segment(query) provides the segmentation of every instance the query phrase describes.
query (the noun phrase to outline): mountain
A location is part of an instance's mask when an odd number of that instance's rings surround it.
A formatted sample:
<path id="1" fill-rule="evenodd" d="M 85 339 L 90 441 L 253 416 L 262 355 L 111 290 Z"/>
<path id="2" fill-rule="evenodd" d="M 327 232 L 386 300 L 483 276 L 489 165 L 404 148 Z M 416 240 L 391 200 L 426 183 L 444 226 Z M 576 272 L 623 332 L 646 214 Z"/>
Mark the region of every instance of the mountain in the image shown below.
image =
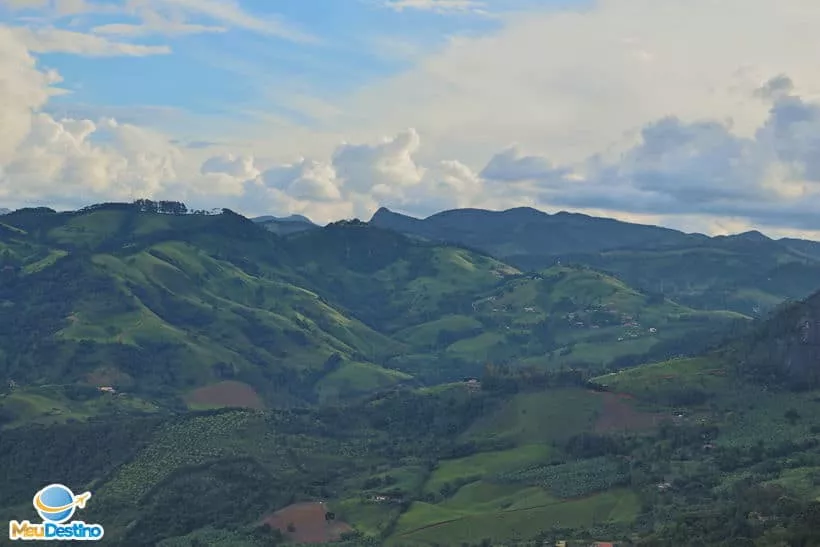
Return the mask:
<path id="1" fill-rule="evenodd" d="M 424 219 L 413 218 L 381 208 L 372 216 L 370 224 L 435 240 L 461 244 L 478 249 L 504 260 L 521 255 L 528 256 L 554 256 L 566 253 L 585 253 L 627 247 L 654 247 L 686 243 L 702 240 L 707 236 L 689 234 L 666 228 L 629 223 L 576 213 L 560 212 L 552 215 L 532 208 L 524 207 L 500 211 L 492 211 L 476 209 L 460 209 L 441 212 Z"/>
<path id="2" fill-rule="evenodd" d="M 778 310 L 776 314 L 746 336 L 725 348 L 726 358 L 736 363 L 741 372 L 763 382 L 782 383 L 793 388 L 813 389 L 820 386 L 820 292 L 816 292 L 805 300 L 785 303 Z"/>
<path id="3" fill-rule="evenodd" d="M 392 546 L 551 544 L 567 539 L 573 547 L 598 541 L 637 546 L 817 545 L 820 456 L 816 341 L 820 339 L 820 295 L 779 305 L 767 320 L 724 310 L 698 310 L 659 291 L 640 289 L 616 275 L 570 261 L 525 271 L 481 252 L 351 220 L 280 236 L 231 211 L 192 214 L 179 202 L 103 204 L 73 212 L 26 208 L 3 217 L 0 228 L 0 519 L 37 519 L 30 500 L 43 483 L 60 482 L 94 495 L 80 518 L 103 524 L 108 544 L 127 546 L 262 546 L 324 543 Z M 689 263 L 730 285 L 755 258 L 762 269 L 797 254 L 810 266 L 810 252 L 753 233 L 690 244 L 683 260 L 665 248 L 598 252 L 637 273 L 645 259 L 669 260 L 668 280 L 678 279 L 671 265 Z"/>
<path id="4" fill-rule="evenodd" d="M 486 361 L 519 361 L 553 370 L 565 365 L 585 368 L 620 367 L 697 350 L 688 338 L 696 334 L 701 344 L 746 317 L 729 311 L 699 311 L 631 288 L 615 278 L 585 268 L 557 267 L 526 275 L 500 261 L 468 249 L 419 240 L 353 220 L 282 236 L 228 210 L 220 214 L 173 214 L 153 212 L 156 207 L 106 204 L 61 214 L 49 209 L 24 209 L 7 216 L 0 225 L 0 323 L 0 375 L 20 388 L 5 405 L 8 421 L 53 421 L 100 412 L 95 402 L 81 399 L 99 387 L 112 387 L 129 395 L 127 410 L 173 406 L 193 408 L 239 404 L 260 407 L 303 405 L 356 396 L 404 383 L 435 384 L 477 374 Z M 31 400 L 48 397 L 61 414 L 45 416 Z M 183 205 L 164 204 L 165 210 L 184 210 Z"/>
<path id="5" fill-rule="evenodd" d="M 11 213 L 11 210 L 9 209 L 4 208 L 0 208 L 0 215 L 5 215 Z"/>
<path id="6" fill-rule="evenodd" d="M 551 215 L 529 208 L 519 208 L 500 212 L 469 209 L 448 211 L 423 219 L 416 219 L 380 208 L 370 223 L 427 239 L 465 245 L 488 253 L 522 270 L 539 270 L 560 262 L 583 264 L 608 273 L 643 291 L 660 293 L 673 300 L 698 309 L 726 309 L 745 314 L 764 314 L 786 298 L 802 299 L 815 290 L 820 268 L 820 243 L 795 239 L 773 240 L 757 231 L 734 235 L 712 237 L 564 212 Z"/>
<path id="7" fill-rule="evenodd" d="M 820 242 L 789 238 L 784 238 L 779 240 L 779 241 L 790 249 L 796 252 L 803 253 L 814 258 L 820 259 Z"/>
<path id="8" fill-rule="evenodd" d="M 401 346 L 353 318 L 344 316 L 327 301 L 299 284 L 299 277 L 284 264 L 288 248 L 273 235 L 244 218 L 229 212 L 219 215 L 171 215 L 148 213 L 118 206 L 71 213 L 57 213 L 40 210 L 15 212 L 0 225 L 0 268 L 4 274 L 0 294 L 2 322 L 2 376 L 22 386 L 46 383 L 113 386 L 144 398 L 183 396 L 191 404 L 205 404 L 222 396 L 208 393 L 226 382 L 254 386 L 245 390 L 255 405 L 284 405 L 318 396 L 321 381 L 329 385 L 336 370 L 361 375 L 363 383 L 387 384 L 407 380 L 406 375 L 380 368 L 371 362 L 401 351 Z"/>
<path id="9" fill-rule="evenodd" d="M 783 390 L 747 374 L 724 349 L 749 336 L 744 335 L 697 357 L 646 364 L 590 380 L 574 371 L 487 364 L 475 385 L 464 382 L 380 393 L 368 398 L 315 408 L 256 410 L 226 409 L 181 414 L 123 415 L 57 426 L 6 428 L 0 450 L 0 468 L 9 470 L 0 483 L 2 519 L 30 515 L 31 492 L 41 486 L 46 468 L 58 480 L 93 489 L 94 500 L 82 514 L 86 522 L 103 522 L 110 545 L 235 545 L 256 546 L 337 541 L 338 545 L 505 545 L 515 542 L 589 544 L 596 540 L 648 547 L 690 544 L 738 546 L 745 537 L 760 545 L 816 544 L 816 474 L 820 468 L 820 424 L 814 411 L 820 392 Z M 177 500 L 193 490 L 202 493 L 180 508 Z M 77 450 L 93 441 L 105 443 L 106 450 Z M 777 323 L 784 311 L 756 328 Z"/>
<path id="10" fill-rule="evenodd" d="M 314 224 L 311 220 L 306 217 L 302 215 L 297 214 L 293 214 L 286 217 L 278 217 L 269 215 L 257 217 L 252 218 L 253 221 L 259 223 L 263 223 L 275 221 L 276 222 L 298 222 L 303 223 Z"/>
<path id="11" fill-rule="evenodd" d="M 257 217 L 252 220 L 272 232 L 280 235 L 284 235 L 313 229 L 319 227 L 305 216 L 295 214 L 285 217 L 265 216 Z"/>

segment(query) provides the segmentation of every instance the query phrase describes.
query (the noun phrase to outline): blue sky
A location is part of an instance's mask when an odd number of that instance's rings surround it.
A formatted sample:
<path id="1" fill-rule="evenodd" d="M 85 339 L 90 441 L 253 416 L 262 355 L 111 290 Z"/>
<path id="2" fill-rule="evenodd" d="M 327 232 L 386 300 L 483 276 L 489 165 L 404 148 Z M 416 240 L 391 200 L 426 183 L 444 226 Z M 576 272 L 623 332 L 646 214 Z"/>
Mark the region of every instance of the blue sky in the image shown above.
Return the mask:
<path id="1" fill-rule="evenodd" d="M 322 221 L 355 216 L 367 219 L 380 205 L 422 216 L 447 208 L 534 206 L 548 211 L 571 210 L 710 233 L 736 232 L 754 228 L 785 235 L 820 234 L 820 223 L 811 204 L 820 202 L 820 75 L 816 70 L 820 6 L 813 0 L 312 0 L 2 0 L 0 14 L 0 208 L 41 202 L 67 207 L 136 196 L 182 199 L 201 207 L 228 206 L 248 214 L 303 214 Z"/>
<path id="2" fill-rule="evenodd" d="M 418 56 L 442 47 L 452 35 L 473 36 L 493 32 L 503 24 L 498 15 L 539 5 L 548 6 L 550 1 L 512 0 L 481 2 L 468 9 L 423 9 L 410 7 L 398 10 L 381 0 L 242 0 L 233 9 L 263 24 L 273 22 L 297 36 L 277 36 L 275 32 L 230 25 L 210 14 L 186 13 L 185 23 L 222 28 L 218 31 L 173 35 L 158 34 L 128 39 L 132 43 L 170 47 L 170 54 L 139 57 L 90 57 L 61 53 L 44 53 L 40 58 L 42 65 L 59 70 L 70 93 L 54 100 L 49 107 L 58 111 L 76 104 L 119 107 L 160 106 L 180 108 L 195 113 L 212 114 L 235 110 L 269 110 L 305 121 L 276 101 L 276 94 L 308 92 L 319 97 L 331 97 L 352 92 L 376 80 L 407 69 Z M 80 32 L 92 32 L 107 24 L 141 24 L 140 16 L 122 12 L 102 13 L 91 11 L 79 14 L 52 14 L 36 26 L 53 26 Z M 44 14 L 41 9 L 4 10 L 0 21 L 13 23 Z M 116 0 L 97 4 L 114 7 Z M 161 11 L 163 2 L 154 2 Z"/>

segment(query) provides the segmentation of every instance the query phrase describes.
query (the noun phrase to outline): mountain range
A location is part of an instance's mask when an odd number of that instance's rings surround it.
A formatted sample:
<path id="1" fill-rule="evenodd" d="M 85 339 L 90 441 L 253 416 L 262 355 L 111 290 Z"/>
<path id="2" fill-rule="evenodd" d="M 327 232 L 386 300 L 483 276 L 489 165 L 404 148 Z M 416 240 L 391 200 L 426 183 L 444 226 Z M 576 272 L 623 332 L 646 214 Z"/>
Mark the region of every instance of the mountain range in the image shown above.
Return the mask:
<path id="1" fill-rule="evenodd" d="M 140 201 L 135 203 L 107 203 L 65 213 L 43 208 L 17 210 L 0 218 L 0 516 L 32 519 L 31 496 L 46 483 L 59 482 L 94 492 L 83 520 L 102 523 L 112 546 L 249 546 L 334 543 L 341 545 L 507 545 L 567 541 L 573 547 L 603 540 L 625 545 L 817 545 L 820 457 L 820 371 L 820 255 L 817 242 L 770 238 L 756 232 L 718 238 L 567 213 L 549 215 L 531 209 L 450 211 L 421 220 L 381 210 L 368 222 L 342 221 L 320 227 L 303 217 L 248 219 L 229 210 L 190 213 L 182 203 Z"/>
<path id="2" fill-rule="evenodd" d="M 637 288 L 652 292 L 659 292 L 681 303 L 700 309 L 727 309 L 746 314 L 769 309 L 787 298 L 802 298 L 817 288 L 816 281 L 820 275 L 820 242 L 786 238 L 774 240 L 756 231 L 734 235 L 709 237 L 701 234 L 689 234 L 666 228 L 629 223 L 579 214 L 562 212 L 552 215 L 527 207 L 498 212 L 469 209 L 446 211 L 421 220 L 381 209 L 371 218 L 370 224 L 435 241 L 463 245 L 494 256 L 519 269 L 536 270 L 561 262 L 584 264 L 617 277 Z"/>

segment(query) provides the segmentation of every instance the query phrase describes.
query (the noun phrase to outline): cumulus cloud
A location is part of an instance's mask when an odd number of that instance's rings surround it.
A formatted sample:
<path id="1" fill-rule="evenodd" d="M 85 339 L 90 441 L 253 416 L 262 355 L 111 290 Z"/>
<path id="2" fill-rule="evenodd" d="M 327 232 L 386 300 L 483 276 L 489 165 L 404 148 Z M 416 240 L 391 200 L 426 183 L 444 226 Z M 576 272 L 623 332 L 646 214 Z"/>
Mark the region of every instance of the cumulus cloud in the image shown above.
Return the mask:
<path id="1" fill-rule="evenodd" d="M 779 88 L 780 92 L 773 94 L 768 117 L 751 138 L 733 134 L 730 126 L 715 121 L 684 122 L 676 118 L 665 118 L 649 124 L 642 130 L 639 142 L 625 152 L 615 161 L 606 161 L 594 156 L 580 163 L 565 168 L 583 170 L 585 176 L 556 185 L 553 175 L 532 170 L 528 179 L 538 191 L 542 202 L 554 207 L 593 208 L 640 214 L 673 215 L 698 214 L 740 219 L 766 226 L 788 226 L 810 230 L 820 230 L 820 220 L 813 211 L 820 198 L 820 165 L 817 160 L 820 143 L 820 106 L 788 93 L 785 79 L 778 77 L 765 84 L 771 89 Z M 516 162 L 507 162 L 511 178 L 518 178 Z M 498 167 L 497 156 L 489 163 Z M 534 157 L 527 163 L 539 165 Z M 550 165 L 544 157 L 541 165 Z"/>
<path id="2" fill-rule="evenodd" d="M 44 113 L 37 113 L 32 116 L 30 132 L 17 148 L 13 159 L 3 164 L 4 175 L 0 181 L 0 194 L 7 200 L 17 201 L 51 199 L 63 202 L 70 197 L 87 200 L 124 199 L 135 196 L 161 194 L 165 184 L 172 183 L 177 179 L 176 165 L 181 159 L 179 151 L 162 138 L 144 129 L 107 120 L 96 123 L 89 120 L 56 120 Z"/>
<path id="3" fill-rule="evenodd" d="M 232 153 L 228 153 L 217 156 L 211 157 L 204 161 L 201 167 L 202 174 L 222 174 L 241 179 L 246 180 L 257 177 L 260 173 L 254 163 L 254 158 L 242 155 L 238 156 Z"/>
<path id="4" fill-rule="evenodd" d="M 537 179 L 543 183 L 550 181 L 560 181 L 572 173 L 566 168 L 556 168 L 545 158 L 538 156 L 531 156 L 523 155 L 517 147 L 512 146 L 494 155 L 481 172 L 481 176 L 485 179 L 502 182 L 518 182 Z"/>
<path id="5" fill-rule="evenodd" d="M 4 127 L 0 135 L 0 197 L 5 203 L 14 205 L 51 200 L 79 205 L 84 201 L 127 197 L 131 195 L 160 194 L 166 186 L 178 181 L 178 167 L 184 163 L 181 153 L 165 136 L 137 126 L 119 123 L 112 119 L 57 119 L 42 110 L 55 90 L 52 86 L 60 81 L 60 76 L 52 71 L 40 69 L 19 33 L 0 26 L 0 126 Z"/>
<path id="6" fill-rule="evenodd" d="M 363 145 L 342 144 L 333 155 L 333 163 L 348 189 L 355 192 L 367 191 L 373 189 L 382 189 L 382 192 L 388 192 L 395 187 L 409 186 L 418 183 L 424 172 L 415 162 L 413 156 L 419 149 L 421 141 L 416 129 L 409 129 L 392 138 L 388 138 L 376 145 Z"/>
<path id="7" fill-rule="evenodd" d="M 38 70 L 35 59 L 24 45 L 20 43 L 9 29 L 0 26 L 0 128 L 0 164 L 12 158 L 17 146 L 29 133 L 31 126 L 31 112 L 41 108 L 47 101 L 51 93 L 50 85 L 59 82 L 59 77 L 56 73 Z"/>
<path id="8" fill-rule="evenodd" d="M 242 184 L 245 193 L 237 197 L 240 208 L 253 213 L 306 213 L 321 221 L 329 221 L 351 215 L 367 219 L 381 204 L 422 213 L 434 213 L 442 208 L 474 205 L 487 198 L 482 179 L 467 166 L 456 160 L 439 161 L 428 167 L 420 165 L 416 158 L 421 142 L 419 134 L 412 128 L 375 143 L 352 144 L 343 143 L 338 146 L 328 162 L 301 158 L 294 162 L 269 166 L 260 172 L 251 158 L 213 156 L 203 163 L 202 172 L 209 175 L 230 176 L 235 184 Z"/>
<path id="9" fill-rule="evenodd" d="M 820 93 L 820 75 L 814 69 L 813 53 L 820 44 L 815 28 L 820 24 L 820 5 L 810 0 L 728 0 L 720 2 L 705 0 L 662 2 L 651 0 L 599 0 L 580 10 L 541 7 L 498 17 L 504 27 L 495 32 L 454 38 L 410 68 L 339 101 L 343 113 L 332 127 L 355 127 L 369 137 L 388 128 L 412 126 L 425 136 L 425 143 L 444 157 L 457 157 L 475 168 L 510 141 L 548 156 L 558 163 L 580 161 L 593 154 L 603 153 L 616 158 L 639 139 L 642 127 L 673 114 L 685 123 L 706 119 L 723 122 L 731 117 L 733 133 L 750 137 L 766 117 L 766 105 L 752 94 L 768 77 L 783 72 L 798 80 L 800 94 Z M 362 111 L 369 114 L 362 124 Z"/>
<path id="10" fill-rule="evenodd" d="M 509 17 L 500 32 L 476 38 L 459 38 L 402 74 L 332 105 L 324 132 L 303 128 L 281 137 L 282 155 L 276 161 L 258 155 L 271 147 L 256 143 L 238 151 L 217 143 L 204 147 L 179 145 L 183 140 L 130 123 L 82 114 L 60 118 L 44 111 L 60 75 L 39 67 L 31 51 L 61 51 L 87 55 L 138 55 L 150 53 L 101 36 L 48 29 L 20 31 L 0 26 L 0 198 L 8 205 L 35 200 L 70 202 L 165 196 L 191 200 L 206 207 L 228 206 L 250 214 L 303 213 L 322 222 L 352 216 L 367 218 L 380 204 L 424 216 L 444 208 L 534 206 L 553 210 L 566 208 L 706 231 L 755 226 L 800 231 L 820 230 L 816 209 L 820 192 L 820 79 L 812 68 L 820 6 L 803 0 L 784 0 L 776 6 L 767 0 L 693 0 L 661 5 L 650 0 L 602 0 L 586 12 L 547 12 Z M 188 16 L 176 19 L 161 10 L 172 7 L 223 25 L 276 34 L 269 21 L 245 13 L 238 4 L 187 0 L 140 0 L 145 9 L 157 10 L 166 22 L 196 25 Z M 135 37 L 151 30 L 127 26 L 97 28 L 99 35 Z M 316 154 L 315 141 L 329 142 L 332 134 L 349 139 Z M 404 2 L 409 9 L 446 2 Z M 734 23 L 740 9 L 745 15 L 742 26 Z M 726 42 L 725 27 L 733 28 L 732 42 Z M 702 13 L 710 13 L 712 24 L 705 25 Z"/>

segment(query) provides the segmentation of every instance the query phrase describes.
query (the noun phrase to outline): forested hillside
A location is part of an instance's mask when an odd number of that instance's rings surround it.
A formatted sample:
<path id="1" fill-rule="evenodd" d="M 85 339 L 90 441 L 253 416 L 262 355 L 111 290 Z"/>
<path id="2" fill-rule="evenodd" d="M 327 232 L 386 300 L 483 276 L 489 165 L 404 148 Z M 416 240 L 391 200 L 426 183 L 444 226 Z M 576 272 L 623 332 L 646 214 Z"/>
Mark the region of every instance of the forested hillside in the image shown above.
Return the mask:
<path id="1" fill-rule="evenodd" d="M 779 304 L 773 315 L 698 308 L 584 264 L 562 263 L 528 271 L 469 248 L 416 238 L 355 220 L 279 233 L 230 211 L 190 212 L 182 203 L 142 201 L 131 204 L 105 204 L 70 213 L 31 208 L 0 217 L 0 515 L 7 519 L 34 518 L 30 497 L 52 481 L 94 492 L 81 518 L 105 525 L 107 543 L 126 546 L 260 546 L 311 544 L 416 546 L 451 545 L 532 545 L 565 540 L 573 547 L 601 541 L 644 546 L 816 545 L 820 456 L 818 361 L 820 296 Z M 784 256 L 778 251 L 754 259 L 775 269 Z M 710 267 L 727 283 L 739 263 L 730 261 L 723 275 L 716 260 Z M 709 240 L 737 258 L 737 241 Z M 771 244 L 758 238 L 743 237 L 744 245 Z M 671 270 L 661 279 L 673 284 L 679 272 Z"/>
<path id="2" fill-rule="evenodd" d="M 424 219 L 417 219 L 382 209 L 370 220 L 371 224 L 436 241 L 463 244 L 490 254 L 524 271 L 540 270 L 558 263 L 586 265 L 611 274 L 638 289 L 659 294 L 693 308 L 712 310 L 730 310 L 747 315 L 765 315 L 786 298 L 803 299 L 817 289 L 817 280 L 820 276 L 820 242 L 795 239 L 773 240 L 758 232 L 712 237 L 579 214 L 561 212 L 551 215 L 527 207 L 504 211 L 458 210 L 442 212 Z"/>

